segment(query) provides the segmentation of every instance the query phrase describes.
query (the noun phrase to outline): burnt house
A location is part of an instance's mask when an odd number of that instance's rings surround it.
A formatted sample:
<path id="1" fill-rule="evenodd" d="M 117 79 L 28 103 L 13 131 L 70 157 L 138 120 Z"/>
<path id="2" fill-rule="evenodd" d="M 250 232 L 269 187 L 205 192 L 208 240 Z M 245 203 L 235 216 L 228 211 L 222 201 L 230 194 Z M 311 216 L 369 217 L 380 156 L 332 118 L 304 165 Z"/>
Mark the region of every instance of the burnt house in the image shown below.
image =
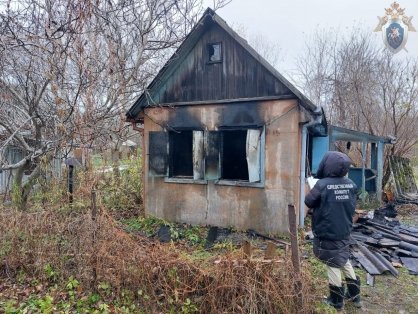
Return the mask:
<path id="1" fill-rule="evenodd" d="M 207 9 L 203 16 L 175 53 L 127 113 L 127 120 L 136 126 L 143 123 L 144 149 L 144 199 L 146 213 L 172 221 L 204 225 L 233 226 L 239 229 L 251 228 L 264 232 L 283 232 L 288 230 L 287 206 L 292 203 L 303 212 L 302 202 L 304 195 L 307 158 L 307 145 L 309 137 L 326 135 L 327 129 L 322 112 L 268 63 L 238 35 L 212 9 Z"/>

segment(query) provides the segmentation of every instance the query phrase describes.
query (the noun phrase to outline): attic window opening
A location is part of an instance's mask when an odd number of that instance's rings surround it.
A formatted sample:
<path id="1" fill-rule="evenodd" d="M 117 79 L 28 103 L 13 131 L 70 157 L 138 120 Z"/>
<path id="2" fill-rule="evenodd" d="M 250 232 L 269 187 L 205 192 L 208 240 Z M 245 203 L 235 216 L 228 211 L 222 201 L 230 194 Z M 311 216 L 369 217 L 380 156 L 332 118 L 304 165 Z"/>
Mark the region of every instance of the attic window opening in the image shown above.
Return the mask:
<path id="1" fill-rule="evenodd" d="M 218 42 L 219 43 L 212 43 L 208 44 L 207 49 L 208 47 L 208 58 L 209 56 L 208 62 L 211 63 L 215 63 L 222 62 L 222 43 Z"/>

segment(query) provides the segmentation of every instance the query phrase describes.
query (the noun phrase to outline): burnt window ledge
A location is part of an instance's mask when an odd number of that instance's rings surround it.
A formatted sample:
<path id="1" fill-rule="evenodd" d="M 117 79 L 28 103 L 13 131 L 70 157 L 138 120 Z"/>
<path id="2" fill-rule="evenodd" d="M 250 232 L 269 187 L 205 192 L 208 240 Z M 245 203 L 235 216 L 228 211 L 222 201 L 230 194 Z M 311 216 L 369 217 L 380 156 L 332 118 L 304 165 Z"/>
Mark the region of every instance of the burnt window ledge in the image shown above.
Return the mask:
<path id="1" fill-rule="evenodd" d="M 200 179 L 186 178 L 179 178 L 169 177 L 165 177 L 164 180 L 164 182 L 169 183 L 190 184 L 198 184 L 205 185 L 207 184 L 207 180 Z"/>
<path id="2" fill-rule="evenodd" d="M 248 187 L 263 188 L 265 187 L 265 183 L 263 182 L 250 182 L 240 181 L 228 180 L 224 180 L 220 179 L 222 180 L 216 180 L 215 183 L 217 185 L 235 186 L 242 187 Z"/>

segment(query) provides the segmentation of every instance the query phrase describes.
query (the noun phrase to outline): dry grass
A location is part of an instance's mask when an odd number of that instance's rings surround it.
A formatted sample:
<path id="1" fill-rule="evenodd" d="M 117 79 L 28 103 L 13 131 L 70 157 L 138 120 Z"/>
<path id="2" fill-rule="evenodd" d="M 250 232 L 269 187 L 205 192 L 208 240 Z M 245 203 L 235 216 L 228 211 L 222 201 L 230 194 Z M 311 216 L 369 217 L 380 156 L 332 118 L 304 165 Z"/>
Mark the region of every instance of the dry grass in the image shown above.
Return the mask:
<path id="1" fill-rule="evenodd" d="M 187 305 L 191 309 L 190 303 L 203 313 L 309 313 L 313 311 L 313 301 L 309 273 L 303 271 L 301 277 L 296 279 L 288 258 L 270 262 L 245 260 L 239 251 L 228 253 L 216 258 L 216 262 L 196 262 L 186 258 L 174 244 L 160 244 L 143 237 L 131 236 L 120 229 L 114 219 L 101 210 L 95 221 L 88 212 L 61 212 L 53 209 L 34 213 L 11 211 L 3 211 L 0 215 L 0 274 L 13 279 L 21 269 L 34 276 L 47 280 L 48 275 L 44 268 L 48 264 L 63 278 L 73 276 L 82 282 L 84 289 L 95 290 L 100 283 L 109 283 L 115 295 L 122 289 L 127 289 L 133 292 L 147 313 L 170 312 L 187 312 Z M 305 304 L 299 305 L 295 283 L 300 280 Z"/>

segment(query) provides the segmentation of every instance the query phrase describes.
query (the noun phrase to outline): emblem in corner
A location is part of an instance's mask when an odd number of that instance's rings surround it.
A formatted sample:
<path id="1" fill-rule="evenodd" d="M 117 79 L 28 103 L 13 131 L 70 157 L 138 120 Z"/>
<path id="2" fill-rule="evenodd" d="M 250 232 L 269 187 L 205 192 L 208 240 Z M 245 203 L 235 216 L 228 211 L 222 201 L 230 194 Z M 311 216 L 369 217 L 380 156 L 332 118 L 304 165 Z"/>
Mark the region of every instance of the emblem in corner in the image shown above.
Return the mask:
<path id="1" fill-rule="evenodd" d="M 375 32 L 382 31 L 383 39 L 385 45 L 393 54 L 397 53 L 403 49 L 407 51 L 405 47 L 407 40 L 408 36 L 408 32 L 417 32 L 411 21 L 413 17 L 409 17 L 405 15 L 405 9 L 400 7 L 400 5 L 396 2 L 392 3 L 390 8 L 386 8 L 385 11 L 386 13 L 384 17 L 378 17 L 379 22 L 374 31 Z"/>

